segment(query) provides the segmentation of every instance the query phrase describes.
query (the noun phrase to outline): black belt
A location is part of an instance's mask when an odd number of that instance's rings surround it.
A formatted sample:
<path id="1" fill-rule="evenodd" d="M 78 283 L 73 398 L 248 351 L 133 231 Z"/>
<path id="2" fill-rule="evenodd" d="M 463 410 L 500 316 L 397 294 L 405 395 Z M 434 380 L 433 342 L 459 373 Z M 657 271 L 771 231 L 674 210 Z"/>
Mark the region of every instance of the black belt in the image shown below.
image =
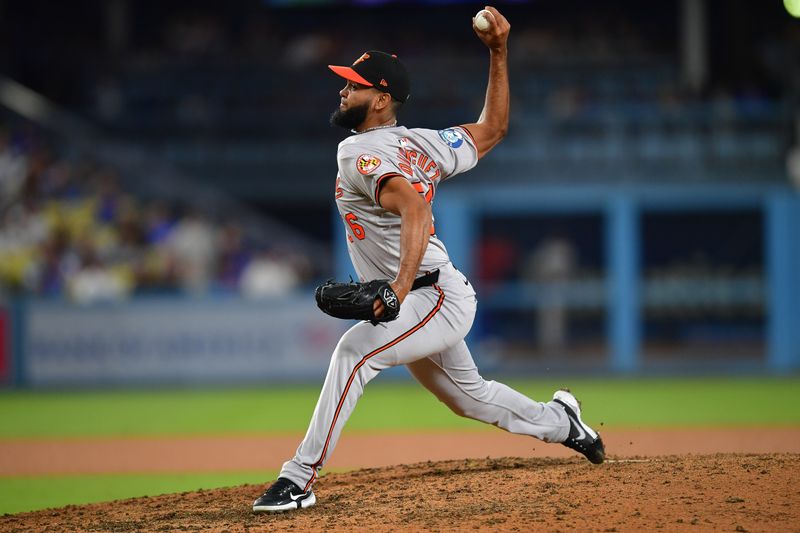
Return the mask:
<path id="1" fill-rule="evenodd" d="M 439 269 L 437 269 L 420 277 L 415 279 L 412 285 L 412 291 L 420 288 L 430 286 L 434 284 L 438 281 L 440 272 Z"/>

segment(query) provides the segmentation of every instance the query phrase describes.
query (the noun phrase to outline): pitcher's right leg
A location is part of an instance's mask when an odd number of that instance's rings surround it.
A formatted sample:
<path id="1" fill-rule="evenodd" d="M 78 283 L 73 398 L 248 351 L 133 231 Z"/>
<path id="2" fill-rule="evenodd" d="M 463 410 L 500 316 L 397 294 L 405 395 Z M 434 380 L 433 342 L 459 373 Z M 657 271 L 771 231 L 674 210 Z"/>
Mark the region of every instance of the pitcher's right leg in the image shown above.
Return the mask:
<path id="1" fill-rule="evenodd" d="M 457 414 L 491 424 L 513 433 L 532 436 L 547 442 L 562 442 L 569 436 L 570 424 L 567 414 L 561 405 L 553 401 L 545 403 L 537 402 L 499 382 L 484 380 L 479 373 L 466 344 L 463 340 L 451 349 L 407 365 L 412 375 L 452 410 Z"/>
<path id="2" fill-rule="evenodd" d="M 605 452 L 603 441 L 595 431 L 581 420 L 580 404 L 570 392 L 565 390 L 556 391 L 552 401 L 546 403 L 536 402 L 503 384 L 492 381 L 486 381 L 480 376 L 466 345 L 464 341 L 453 348 L 407 365 L 413 376 L 457 414 L 495 425 L 510 432 L 533 436 L 547 442 L 557 442 L 581 453 L 591 462 L 597 464 L 604 462 Z"/>

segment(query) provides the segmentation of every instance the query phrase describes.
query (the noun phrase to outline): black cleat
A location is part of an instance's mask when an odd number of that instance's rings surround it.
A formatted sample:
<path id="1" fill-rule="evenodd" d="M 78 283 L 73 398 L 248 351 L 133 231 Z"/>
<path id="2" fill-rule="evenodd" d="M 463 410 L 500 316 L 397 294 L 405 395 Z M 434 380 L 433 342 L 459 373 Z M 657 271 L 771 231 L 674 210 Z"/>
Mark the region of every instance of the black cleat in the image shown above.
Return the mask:
<path id="1" fill-rule="evenodd" d="M 579 401 L 567 390 L 560 390 L 555 392 L 553 400 L 564 408 L 570 422 L 570 429 L 568 437 L 562 444 L 584 455 L 592 464 L 600 464 L 604 462 L 605 456 L 605 450 L 604 445 L 599 435 L 591 428 L 583 422 L 580 416 L 581 412 Z"/>
<path id="2" fill-rule="evenodd" d="M 278 480 L 267 489 L 253 504 L 253 512 L 281 512 L 294 509 L 306 508 L 312 506 L 317 502 L 314 494 L 311 490 L 304 492 L 294 483 L 285 478 L 278 478 Z"/>

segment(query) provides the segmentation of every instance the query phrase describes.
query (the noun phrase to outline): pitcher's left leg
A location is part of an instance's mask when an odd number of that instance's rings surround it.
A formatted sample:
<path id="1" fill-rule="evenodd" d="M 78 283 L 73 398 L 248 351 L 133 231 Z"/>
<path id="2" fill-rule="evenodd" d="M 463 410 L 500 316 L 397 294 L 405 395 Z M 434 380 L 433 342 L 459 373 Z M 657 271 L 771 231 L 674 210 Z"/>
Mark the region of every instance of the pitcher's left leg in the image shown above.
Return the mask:
<path id="1" fill-rule="evenodd" d="M 368 383 L 383 369 L 440 351 L 458 341 L 464 332 L 459 330 L 447 335 L 442 325 L 455 322 L 452 317 L 440 318 L 452 312 L 444 308 L 445 292 L 438 287 L 411 292 L 404 302 L 397 320 L 374 326 L 368 322 L 358 323 L 345 333 L 333 353 L 324 384 L 307 432 L 294 457 L 284 464 L 278 480 L 252 505 L 255 511 L 271 512 L 314 505 L 315 498 L 311 489 L 319 471 L 333 452 L 343 428 Z"/>

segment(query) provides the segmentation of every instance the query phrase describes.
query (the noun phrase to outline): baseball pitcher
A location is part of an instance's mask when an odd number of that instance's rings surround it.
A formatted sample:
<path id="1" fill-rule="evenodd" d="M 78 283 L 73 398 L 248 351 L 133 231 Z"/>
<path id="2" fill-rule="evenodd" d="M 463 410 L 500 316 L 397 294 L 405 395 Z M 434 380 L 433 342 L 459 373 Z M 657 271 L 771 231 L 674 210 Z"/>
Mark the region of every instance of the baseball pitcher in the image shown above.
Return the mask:
<path id="1" fill-rule="evenodd" d="M 271 512 L 310 507 L 317 501 L 312 488 L 321 468 L 333 452 L 343 428 L 368 382 L 384 369 L 405 364 L 416 379 L 458 415 L 473 418 L 514 433 L 532 436 L 546 442 L 561 443 L 583 454 L 593 463 L 602 463 L 606 452 L 598 434 L 581 420 L 580 403 L 567 390 L 556 391 L 551 402 L 537 402 L 500 383 L 481 378 L 464 339 L 471 328 L 476 310 L 476 295 L 468 279 L 451 264 L 446 247 L 436 234 L 431 205 L 441 185 L 447 180 L 474 167 L 506 134 L 509 114 L 509 89 L 507 71 L 507 39 L 511 28 L 505 17 L 490 6 L 489 27 L 481 32 L 473 23 L 473 30 L 490 51 L 490 70 L 484 108 L 477 122 L 440 130 L 410 129 L 397 123 L 397 113 L 410 95 L 410 82 L 406 69 L 396 56 L 374 50 L 366 52 L 350 66 L 329 66 L 333 72 L 346 80 L 338 107 L 330 121 L 353 132 L 337 147 L 338 174 L 333 191 L 358 282 L 325 284 L 315 291 L 319 308 L 335 317 L 362 319 L 344 334 L 333 352 L 325 382 L 307 432 L 294 457 L 284 464 L 279 477 L 252 505 L 255 512 Z"/>

